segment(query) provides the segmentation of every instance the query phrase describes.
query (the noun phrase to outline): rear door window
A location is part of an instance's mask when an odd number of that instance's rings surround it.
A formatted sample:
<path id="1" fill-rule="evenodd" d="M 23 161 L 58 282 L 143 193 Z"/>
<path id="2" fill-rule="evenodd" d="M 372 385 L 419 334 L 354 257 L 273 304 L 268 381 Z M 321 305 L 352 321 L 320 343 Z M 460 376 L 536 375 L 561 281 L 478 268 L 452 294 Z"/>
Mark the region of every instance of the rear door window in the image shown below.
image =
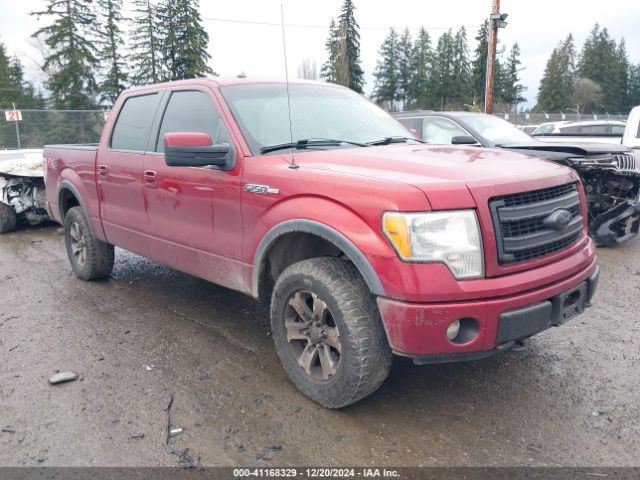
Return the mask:
<path id="1" fill-rule="evenodd" d="M 125 102 L 119 112 L 111 137 L 111 149 L 117 150 L 146 151 L 149 138 L 150 129 L 160 98 L 159 92 L 151 94 L 129 97 Z"/>
<path id="2" fill-rule="evenodd" d="M 172 93 L 164 113 L 156 144 L 156 152 L 162 152 L 164 148 L 163 141 L 165 133 L 183 132 L 205 133 L 209 135 L 214 144 L 231 143 L 231 139 L 211 98 L 205 92 L 194 90 L 187 91 L 176 91 Z"/>

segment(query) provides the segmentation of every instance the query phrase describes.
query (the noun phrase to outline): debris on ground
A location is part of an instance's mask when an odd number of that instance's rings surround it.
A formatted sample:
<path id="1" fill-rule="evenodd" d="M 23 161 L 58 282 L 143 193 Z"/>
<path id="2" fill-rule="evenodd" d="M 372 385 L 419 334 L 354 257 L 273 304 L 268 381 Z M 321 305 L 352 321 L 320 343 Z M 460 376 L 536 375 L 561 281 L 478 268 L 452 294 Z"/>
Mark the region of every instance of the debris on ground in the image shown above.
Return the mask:
<path id="1" fill-rule="evenodd" d="M 282 450 L 282 445 L 278 443 L 274 443 L 262 449 L 262 451 L 256 454 L 256 459 L 259 459 L 268 461 L 272 459 L 274 453 Z"/>
<path id="2" fill-rule="evenodd" d="M 174 437 L 184 432 L 182 428 L 174 428 L 170 430 L 170 433 L 171 437 Z"/>
<path id="3" fill-rule="evenodd" d="M 49 383 L 53 385 L 56 384 L 68 382 L 77 380 L 79 378 L 79 374 L 70 371 L 68 372 L 64 372 L 58 373 L 49 378 Z"/>
<path id="4" fill-rule="evenodd" d="M 155 365 L 148 366 L 150 365 L 143 365 L 144 368 L 148 371 L 149 371 L 153 370 L 154 366 Z"/>
<path id="5" fill-rule="evenodd" d="M 180 450 L 174 449 L 170 444 L 170 440 L 172 437 L 171 416 L 171 410 L 174 398 L 172 393 L 167 400 L 162 406 L 162 411 L 167 412 L 166 419 L 167 419 L 166 426 L 165 449 L 166 453 L 178 456 L 181 464 L 187 468 L 197 468 L 201 459 L 194 460 L 188 453 L 188 449 Z"/>
<path id="6" fill-rule="evenodd" d="M 130 435 L 130 437 L 136 439 L 140 439 L 144 438 L 145 434 L 141 432 L 131 432 Z"/>
<path id="7" fill-rule="evenodd" d="M 16 433 L 16 429 L 10 426 L 5 426 L 7 427 L 3 427 L 2 430 L 3 433 Z"/>
<path id="8" fill-rule="evenodd" d="M 20 344 L 18 344 L 14 346 L 9 349 L 9 353 L 10 352 L 16 349 Z"/>

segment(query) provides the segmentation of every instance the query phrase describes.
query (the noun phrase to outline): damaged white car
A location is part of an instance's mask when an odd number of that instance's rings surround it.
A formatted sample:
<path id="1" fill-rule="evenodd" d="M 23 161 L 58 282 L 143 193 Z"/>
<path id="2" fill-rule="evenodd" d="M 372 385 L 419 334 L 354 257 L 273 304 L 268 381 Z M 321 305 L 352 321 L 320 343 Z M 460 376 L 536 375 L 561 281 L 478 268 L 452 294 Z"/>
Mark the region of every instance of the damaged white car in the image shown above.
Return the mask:
<path id="1" fill-rule="evenodd" d="M 31 225 L 36 225 L 49 220 L 45 205 L 45 190 L 43 164 L 43 155 L 41 149 L 26 150 L 0 151 L 0 234 L 15 230 L 17 224 L 25 223 Z"/>

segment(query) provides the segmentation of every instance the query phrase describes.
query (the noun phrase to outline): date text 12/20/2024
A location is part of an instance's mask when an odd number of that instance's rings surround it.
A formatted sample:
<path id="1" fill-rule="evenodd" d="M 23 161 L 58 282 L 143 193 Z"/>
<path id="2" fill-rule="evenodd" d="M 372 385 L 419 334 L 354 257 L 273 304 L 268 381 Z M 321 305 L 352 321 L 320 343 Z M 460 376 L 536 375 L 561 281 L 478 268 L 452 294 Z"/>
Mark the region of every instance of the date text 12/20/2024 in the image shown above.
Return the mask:
<path id="1" fill-rule="evenodd" d="M 340 478 L 399 478 L 400 474 L 397 470 L 382 468 L 307 468 L 303 469 L 295 468 L 242 468 L 233 470 L 233 477 L 237 479 L 257 477 L 270 478 L 317 478 L 321 479 Z"/>

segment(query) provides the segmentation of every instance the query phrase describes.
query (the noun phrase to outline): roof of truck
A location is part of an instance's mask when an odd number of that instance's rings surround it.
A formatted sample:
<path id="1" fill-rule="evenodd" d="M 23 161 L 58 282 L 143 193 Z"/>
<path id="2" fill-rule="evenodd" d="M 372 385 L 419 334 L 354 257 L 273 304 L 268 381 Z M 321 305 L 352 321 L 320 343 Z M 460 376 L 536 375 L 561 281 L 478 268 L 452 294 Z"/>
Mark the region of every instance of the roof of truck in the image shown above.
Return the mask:
<path id="1" fill-rule="evenodd" d="M 198 84 L 205 82 L 209 82 L 219 87 L 231 85 L 270 83 L 285 83 L 286 79 L 275 77 L 256 77 L 233 76 L 229 77 L 203 77 L 199 78 L 166 82 L 137 87 L 133 87 L 129 90 L 146 90 L 151 87 L 156 88 L 165 88 L 183 85 Z M 305 84 L 331 86 L 341 88 L 345 88 L 338 85 L 322 81 L 298 79 L 288 80 L 292 84 Z"/>

